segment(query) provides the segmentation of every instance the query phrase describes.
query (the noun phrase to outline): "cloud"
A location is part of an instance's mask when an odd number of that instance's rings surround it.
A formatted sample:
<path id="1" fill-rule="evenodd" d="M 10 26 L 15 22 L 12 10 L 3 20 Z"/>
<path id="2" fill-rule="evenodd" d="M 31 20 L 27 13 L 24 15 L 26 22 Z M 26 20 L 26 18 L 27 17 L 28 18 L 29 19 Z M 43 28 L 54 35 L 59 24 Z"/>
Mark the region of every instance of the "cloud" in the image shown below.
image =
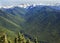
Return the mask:
<path id="1" fill-rule="evenodd" d="M 45 3 L 43 4 L 51 3 L 49 4 L 53 3 L 52 4 L 56 3 L 60 3 L 60 1 L 58 0 L 0 0 L 0 6 L 12 5 L 16 5 L 20 4 L 24 3 L 23 4 L 27 3 L 31 4 L 36 3 L 36 4 L 41 3 Z"/>

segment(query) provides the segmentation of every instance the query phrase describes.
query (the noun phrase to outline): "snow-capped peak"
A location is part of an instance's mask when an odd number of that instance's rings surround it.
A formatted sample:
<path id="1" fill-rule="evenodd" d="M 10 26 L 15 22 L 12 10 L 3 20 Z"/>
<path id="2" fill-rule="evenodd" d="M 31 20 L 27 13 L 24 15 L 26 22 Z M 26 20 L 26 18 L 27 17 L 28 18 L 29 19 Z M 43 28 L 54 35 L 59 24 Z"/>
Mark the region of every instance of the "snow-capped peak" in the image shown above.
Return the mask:
<path id="1" fill-rule="evenodd" d="M 60 4 L 54 4 L 56 5 L 50 4 L 45 4 L 42 3 L 38 4 L 21 4 L 16 6 L 19 7 L 26 8 L 30 6 L 31 6 L 31 8 L 36 6 L 37 5 L 41 5 L 52 6 L 59 6 Z M 15 7 L 17 7 L 12 5 L 10 6 L 0 6 L 0 8 L 6 8 L 6 9 Z"/>
<path id="2" fill-rule="evenodd" d="M 13 8 L 15 6 L 0 6 L 0 8 L 4 8 L 8 9 L 9 8 Z"/>
<path id="3" fill-rule="evenodd" d="M 26 7 L 31 5 L 28 4 L 21 4 L 17 6 L 20 7 L 26 8 Z"/>
<path id="4" fill-rule="evenodd" d="M 31 6 L 31 4 L 20 4 L 19 6 L 18 4 L 17 7 L 28 8 L 26 7 Z M 17 6 L 13 6 L 14 5 L 10 6 L 0 6 L 0 8 L 7 8 L 5 9 L 16 7 Z M 36 4 L 33 4 L 33 6 L 36 6 Z"/>

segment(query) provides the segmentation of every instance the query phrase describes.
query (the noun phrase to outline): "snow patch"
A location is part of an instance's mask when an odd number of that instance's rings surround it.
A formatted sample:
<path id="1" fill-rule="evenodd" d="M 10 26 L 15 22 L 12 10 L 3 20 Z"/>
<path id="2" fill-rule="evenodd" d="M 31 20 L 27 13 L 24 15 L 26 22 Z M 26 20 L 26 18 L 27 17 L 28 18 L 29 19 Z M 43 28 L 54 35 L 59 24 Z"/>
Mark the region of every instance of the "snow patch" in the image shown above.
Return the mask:
<path id="1" fill-rule="evenodd" d="M 32 5 L 33 5 L 34 8 L 36 5 L 42 5 L 47 6 L 60 6 L 59 2 L 58 4 L 56 3 L 55 5 L 53 4 L 45 4 L 41 3 L 39 4 L 23 4 L 17 5 L 17 7 L 27 8 L 28 7 Z M 15 6 L 11 5 L 13 6 L 0 6 L 0 8 L 7 8 L 5 9 L 16 7 L 16 5 Z"/>

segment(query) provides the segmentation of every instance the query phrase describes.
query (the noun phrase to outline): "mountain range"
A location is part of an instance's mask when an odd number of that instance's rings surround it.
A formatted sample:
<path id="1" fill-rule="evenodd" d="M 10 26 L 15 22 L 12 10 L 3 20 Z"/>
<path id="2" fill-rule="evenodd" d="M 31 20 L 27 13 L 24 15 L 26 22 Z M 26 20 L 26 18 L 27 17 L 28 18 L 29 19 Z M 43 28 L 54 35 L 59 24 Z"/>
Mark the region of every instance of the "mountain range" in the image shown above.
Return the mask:
<path id="1" fill-rule="evenodd" d="M 8 35 L 10 38 L 10 36 L 12 37 L 13 36 L 15 36 L 18 32 L 25 33 L 23 34 L 29 38 L 37 37 L 39 42 L 40 43 L 41 42 L 42 43 L 46 42 L 47 43 L 60 43 L 60 6 L 50 6 L 38 5 L 34 6 L 33 5 L 29 6 L 27 8 L 17 7 L 17 6 L 12 8 L 4 9 L 6 8 L 1 8 L 0 11 L 0 30 L 4 32 L 5 30 Z M 11 36 L 11 33 L 12 34 L 14 35 Z"/>

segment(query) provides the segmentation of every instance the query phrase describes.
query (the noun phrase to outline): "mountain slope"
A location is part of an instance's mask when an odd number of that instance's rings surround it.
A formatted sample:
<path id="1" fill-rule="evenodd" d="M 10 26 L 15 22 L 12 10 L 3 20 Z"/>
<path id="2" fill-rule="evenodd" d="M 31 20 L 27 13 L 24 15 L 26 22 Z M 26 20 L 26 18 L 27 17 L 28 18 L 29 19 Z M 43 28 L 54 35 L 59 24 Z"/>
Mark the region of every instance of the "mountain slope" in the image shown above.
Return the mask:
<path id="1" fill-rule="evenodd" d="M 16 38 L 16 33 L 10 30 L 9 30 L 6 28 L 2 26 L 0 26 L 0 37 L 4 34 L 6 34 L 8 38 L 9 41 L 10 39 L 12 43 L 13 43 L 15 36 Z M 11 34 L 12 34 L 12 35 L 11 36 Z"/>
<path id="2" fill-rule="evenodd" d="M 56 9 L 58 10 L 54 9 L 54 7 L 46 6 L 42 6 L 44 7 L 36 6 L 38 7 L 34 7 L 30 9 L 27 10 L 29 10 L 27 14 L 26 12 L 26 17 L 27 21 L 25 23 L 25 27 L 24 25 L 25 29 L 24 30 L 25 32 L 37 37 L 39 37 L 37 38 L 41 41 L 47 41 L 49 43 L 60 43 L 59 40 L 60 42 L 60 36 L 59 38 L 60 34 L 60 10 Z"/>
<path id="3" fill-rule="evenodd" d="M 16 32 L 22 32 L 23 33 L 27 35 L 25 36 L 31 37 L 29 36 L 36 37 L 37 37 L 39 42 L 44 43 L 42 42 L 51 43 L 60 43 L 60 7 L 58 6 L 34 6 L 36 7 L 31 6 L 33 7 L 29 6 L 28 9 L 20 8 L 17 7 L 9 9 L 1 9 L 0 12 L 0 26 L 1 26 L 11 31 Z M 21 30 L 22 30 L 23 31 L 21 31 Z M 30 37 L 30 39 L 31 39 L 31 38 Z"/>
<path id="4" fill-rule="evenodd" d="M 1 25 L 5 27 L 6 28 L 10 29 L 11 30 L 16 30 L 16 29 L 19 30 L 23 28 L 20 26 L 21 24 L 24 20 L 24 19 L 17 15 L 9 14 L 4 11 L 1 10 L 0 13 L 0 21 Z M 19 20 L 19 18 L 20 18 L 20 19 Z M 17 28 L 18 28 L 19 29 L 17 29 Z"/>
<path id="5" fill-rule="evenodd" d="M 22 25 L 21 23 L 24 22 L 24 19 L 22 18 L 18 15 L 17 14 L 15 15 L 8 13 L 4 10 L 0 9 L 0 36 L 3 35 L 4 32 L 8 37 L 8 40 L 11 40 L 12 43 L 15 43 L 13 42 L 15 38 L 17 33 L 20 32 L 20 31 L 22 28 L 21 24 Z"/>

